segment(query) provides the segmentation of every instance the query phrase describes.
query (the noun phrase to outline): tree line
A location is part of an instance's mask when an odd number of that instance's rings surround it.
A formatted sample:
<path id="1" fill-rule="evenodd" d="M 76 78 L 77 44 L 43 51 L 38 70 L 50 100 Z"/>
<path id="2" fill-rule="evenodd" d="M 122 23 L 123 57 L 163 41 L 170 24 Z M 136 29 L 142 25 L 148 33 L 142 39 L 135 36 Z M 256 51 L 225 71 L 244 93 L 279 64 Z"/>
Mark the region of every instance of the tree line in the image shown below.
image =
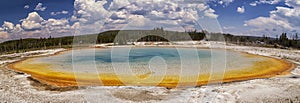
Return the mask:
<path id="1" fill-rule="evenodd" d="M 288 38 L 286 33 L 282 33 L 279 38 L 273 38 L 265 36 L 260 37 L 248 36 L 237 36 L 229 34 L 215 33 L 209 33 L 203 30 L 201 31 L 195 31 L 197 30 L 181 32 L 175 31 L 169 31 L 165 30 L 161 27 L 162 28 L 156 28 L 152 30 L 115 30 L 107 31 L 97 34 L 92 34 L 75 36 L 59 37 L 55 38 L 51 37 L 45 38 L 31 38 L 23 39 L 8 41 L 0 43 L 0 54 L 7 53 L 12 53 L 25 52 L 31 50 L 45 49 L 56 48 L 68 48 L 72 47 L 74 43 L 83 44 L 81 45 L 88 44 L 93 44 L 112 43 L 115 45 L 124 45 L 129 42 L 133 42 L 137 41 L 140 42 L 145 41 L 143 42 L 160 41 L 168 42 L 177 41 L 191 41 L 189 40 L 198 41 L 202 40 L 215 41 L 224 41 L 237 44 L 244 45 L 256 45 L 278 47 L 283 48 L 287 47 L 294 48 L 300 48 L 300 43 L 298 38 L 298 34 L 293 35 L 292 39 Z"/>
<path id="2" fill-rule="evenodd" d="M 72 47 L 74 43 L 83 44 L 92 44 L 113 43 L 116 45 L 123 45 L 129 43 L 127 42 L 142 41 L 174 41 L 195 40 L 202 40 L 205 36 L 204 32 L 199 32 L 195 31 L 187 32 L 167 31 L 162 28 L 156 28 L 152 30 L 115 30 L 107 31 L 97 34 L 91 34 L 75 36 L 60 37 L 54 38 L 50 36 L 51 37 L 45 38 L 32 38 L 13 40 L 0 43 L 0 54 L 9 53 L 15 53 L 24 52 L 32 50 L 46 49 L 57 48 L 70 48 Z M 162 39 L 164 38 L 170 38 L 168 39 Z"/>

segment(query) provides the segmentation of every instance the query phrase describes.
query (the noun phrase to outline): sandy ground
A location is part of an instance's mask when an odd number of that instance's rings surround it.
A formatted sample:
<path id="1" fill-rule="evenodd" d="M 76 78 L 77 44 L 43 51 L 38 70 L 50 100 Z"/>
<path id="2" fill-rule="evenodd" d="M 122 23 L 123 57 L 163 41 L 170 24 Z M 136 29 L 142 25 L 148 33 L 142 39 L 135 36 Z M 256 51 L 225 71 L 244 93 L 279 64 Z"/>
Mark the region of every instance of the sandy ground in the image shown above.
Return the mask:
<path id="1" fill-rule="evenodd" d="M 42 50 L 24 53 L 13 54 L 0 56 L 0 98 L 0 102 L 89 102 L 155 102 L 161 102 L 163 103 L 170 102 L 226 102 L 233 103 L 238 102 L 253 103 L 266 102 L 279 103 L 300 102 L 300 68 L 299 66 L 289 75 L 264 79 L 259 79 L 221 84 L 189 88 L 184 88 L 168 89 L 161 87 L 134 87 L 130 86 L 110 87 L 90 87 L 78 88 L 74 87 L 66 88 L 57 88 L 45 85 L 31 79 L 29 75 L 12 71 L 5 67 L 5 64 L 20 60 L 23 58 L 40 55 L 50 55 L 65 49 L 55 49 L 53 50 Z M 234 45 L 228 45 L 226 48 L 255 54 L 285 59 L 293 62 L 299 65 L 300 59 L 300 50 L 286 50 L 269 48 L 240 46 Z M 176 45 L 183 47 L 189 47 L 192 45 L 200 47 L 224 48 L 223 43 L 213 42 L 177 42 Z M 141 43 L 139 45 L 143 46 L 145 44 Z"/>

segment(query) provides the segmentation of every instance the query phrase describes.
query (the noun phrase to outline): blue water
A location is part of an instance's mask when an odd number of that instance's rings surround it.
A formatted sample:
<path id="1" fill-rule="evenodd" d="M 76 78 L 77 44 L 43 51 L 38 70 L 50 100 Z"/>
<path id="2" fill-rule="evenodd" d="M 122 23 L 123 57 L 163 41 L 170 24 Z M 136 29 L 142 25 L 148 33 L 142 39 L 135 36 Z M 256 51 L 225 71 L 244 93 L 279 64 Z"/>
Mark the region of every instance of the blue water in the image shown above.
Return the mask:
<path id="1" fill-rule="evenodd" d="M 85 49 L 69 51 L 62 53 L 63 54 L 48 57 L 34 58 L 32 63 L 45 63 L 52 64 L 53 69 L 63 71 L 72 71 L 75 66 L 77 71 L 79 70 L 83 72 L 95 72 L 91 69 L 97 68 L 101 72 L 114 72 L 113 63 L 119 63 L 124 64 L 128 63 L 130 65 L 130 69 L 137 71 L 145 69 L 154 68 L 161 68 L 166 66 L 168 71 L 179 72 L 181 71 L 177 71 L 183 68 L 190 69 L 192 73 L 199 64 L 201 67 L 201 71 L 207 72 L 213 66 L 222 68 L 226 66 L 226 68 L 239 69 L 246 66 L 251 66 L 253 62 L 263 58 L 248 58 L 242 55 L 242 53 L 230 51 L 221 50 L 205 49 L 181 48 L 176 49 L 176 48 L 145 47 L 143 48 L 131 48 L 129 51 L 128 48 L 99 49 Z M 154 59 L 152 58 L 158 57 L 162 59 Z M 216 62 L 212 62 L 213 59 Z M 151 61 L 152 59 L 155 61 Z M 211 58 L 214 57 L 214 59 Z"/>
<path id="2" fill-rule="evenodd" d="M 107 63 L 116 62 L 148 62 L 151 58 L 156 57 L 156 56 L 161 57 L 167 61 L 174 60 L 180 60 L 180 56 L 177 49 L 175 48 L 133 48 L 135 49 L 131 49 L 129 53 L 129 57 L 125 54 L 127 53 L 121 54 L 114 54 L 110 51 L 112 50 L 104 50 L 96 51 L 95 56 L 95 60 L 99 62 Z M 199 57 L 197 58 L 209 58 L 211 54 L 210 51 L 206 50 L 199 50 L 198 49 L 197 54 L 192 54 Z M 180 49 L 182 52 L 186 52 L 184 54 L 190 54 L 187 52 L 195 51 L 192 49 Z M 111 54 L 113 54 L 115 58 L 112 58 Z M 86 60 L 89 60 L 90 57 L 87 57 Z M 117 50 L 121 50 L 123 49 L 119 49 Z M 189 58 L 192 59 L 194 58 Z M 184 55 L 186 56 L 188 55 Z M 113 59 L 115 60 L 112 60 Z"/>

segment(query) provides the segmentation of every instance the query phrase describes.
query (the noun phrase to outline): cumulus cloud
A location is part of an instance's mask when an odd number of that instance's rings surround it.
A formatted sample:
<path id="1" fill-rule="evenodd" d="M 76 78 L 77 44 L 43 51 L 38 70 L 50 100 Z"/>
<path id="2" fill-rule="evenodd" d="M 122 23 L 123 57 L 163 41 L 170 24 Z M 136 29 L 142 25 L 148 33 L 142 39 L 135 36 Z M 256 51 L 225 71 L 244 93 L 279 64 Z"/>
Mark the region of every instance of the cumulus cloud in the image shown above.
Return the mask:
<path id="1" fill-rule="evenodd" d="M 36 12 L 32 12 L 28 14 L 28 17 L 22 20 L 21 19 L 22 23 L 21 25 L 24 29 L 28 30 L 32 30 L 41 29 L 42 25 L 40 24 L 45 20 Z"/>
<path id="2" fill-rule="evenodd" d="M 23 38 L 30 37 L 46 37 L 50 35 L 55 36 L 71 35 L 77 30 L 81 34 L 97 33 L 106 30 L 127 28 L 129 29 L 133 28 L 142 29 L 152 29 L 155 27 L 163 26 L 166 29 L 171 29 L 182 30 L 181 26 L 186 29 L 194 29 L 197 24 L 197 20 L 202 19 L 215 19 L 219 16 L 216 14 L 214 9 L 210 8 L 206 1 L 192 0 L 145 0 L 141 1 L 131 0 L 114 0 L 110 2 L 99 0 L 74 0 L 74 11 L 72 16 L 68 19 L 57 19 L 51 18 L 47 20 L 40 16 L 37 12 L 33 12 L 29 13 L 27 17 L 21 20 L 20 24 L 5 23 L 0 29 L 1 32 L 5 32 L 10 34 L 12 38 L 23 37 Z M 47 7 L 43 6 L 43 3 L 38 3 L 35 8 L 36 11 L 45 11 Z M 51 12 L 51 15 L 56 16 L 54 15 L 68 14 L 68 11 L 59 11 L 57 12 Z M 231 3 L 234 0 L 222 0 L 223 4 Z"/>
<path id="3" fill-rule="evenodd" d="M 14 28 L 14 24 L 13 24 L 9 22 L 4 21 L 4 25 L 3 23 L 2 27 L 0 27 L 0 42 L 2 42 L 6 40 L 10 37 L 8 31 L 12 30 Z"/>
<path id="4" fill-rule="evenodd" d="M 52 36 L 61 36 L 72 35 L 73 30 L 74 31 L 72 27 L 70 25 L 69 21 L 66 19 L 55 19 L 51 18 L 42 23 L 43 24 L 43 28 L 42 30 L 48 34 Z"/>
<path id="5" fill-rule="evenodd" d="M 300 2 L 297 2 L 297 0 L 285 0 L 286 5 L 288 5 L 292 7 L 293 8 L 283 7 L 279 7 L 281 6 L 276 7 L 276 10 L 271 11 L 269 17 L 260 17 L 246 21 L 244 25 L 246 26 L 253 27 L 252 31 L 268 34 L 278 35 L 278 33 L 283 32 L 293 33 L 294 32 L 299 32 L 300 30 L 300 17 L 299 19 L 300 13 Z M 279 0 L 278 1 L 272 1 L 274 2 L 279 2 Z"/>
<path id="6" fill-rule="evenodd" d="M 286 19 L 287 21 L 295 24 L 295 26 L 300 26 L 300 18 L 299 20 L 300 12 L 299 10 L 300 8 L 295 8 L 291 9 L 293 8 L 281 7 L 277 7 L 277 10 L 273 11 L 271 11 L 271 17 L 278 19 Z"/>
<path id="7" fill-rule="evenodd" d="M 75 0 L 74 4 L 75 12 L 74 16 L 76 17 L 79 22 L 84 23 L 91 24 L 89 23 L 94 23 L 96 21 L 102 20 L 108 17 L 110 13 L 110 12 L 105 9 L 103 5 L 107 3 L 107 1 L 103 1 L 87 0 Z"/>
<path id="8" fill-rule="evenodd" d="M 4 21 L 4 24 L 2 26 L 3 30 L 8 31 L 12 31 L 14 28 L 14 24 L 10 22 Z"/>
<path id="9" fill-rule="evenodd" d="M 1 42 L 9 38 L 9 34 L 8 33 L 4 31 L 0 31 L 0 42 Z"/>
<path id="10" fill-rule="evenodd" d="M 69 21 L 66 19 L 62 19 L 58 20 L 51 18 L 46 21 L 44 23 L 50 26 L 64 26 L 69 24 Z"/>
<path id="11" fill-rule="evenodd" d="M 38 3 L 35 8 L 34 10 L 39 11 L 45 11 L 47 7 L 43 6 L 43 4 L 42 3 Z"/>
<path id="12" fill-rule="evenodd" d="M 100 28 L 105 30 L 116 29 L 120 29 L 125 26 L 126 26 L 136 20 L 137 25 L 142 29 L 152 29 L 150 24 L 156 23 L 161 26 L 172 28 L 171 26 L 175 26 L 182 25 L 180 26 L 195 25 L 198 18 L 205 18 L 216 19 L 218 16 L 213 9 L 208 6 L 204 1 L 190 0 L 189 1 L 183 0 L 145 0 L 141 1 L 131 0 L 115 0 L 110 3 L 107 9 L 103 6 L 107 3 L 106 1 L 88 0 L 75 0 L 74 6 L 75 8 L 75 13 L 72 17 L 71 20 L 79 23 L 85 31 L 95 31 L 97 32 L 101 31 Z M 231 2 L 234 0 L 223 0 L 227 2 Z"/>
<path id="13" fill-rule="evenodd" d="M 107 2 L 108 1 L 90 0 L 75 0 L 74 3 L 74 13 L 72 17 L 71 16 L 71 21 L 75 22 L 77 26 L 81 26 L 76 29 L 76 30 L 83 34 L 87 34 L 101 32 L 104 24 L 108 19 L 109 17 L 113 12 L 114 11 L 108 11 L 104 6 Z"/>
<path id="14" fill-rule="evenodd" d="M 26 38 L 33 37 L 49 37 L 50 35 L 53 36 L 63 36 L 72 35 L 73 31 L 74 31 L 73 26 L 70 26 L 69 20 L 65 19 L 55 19 L 51 18 L 47 20 L 45 20 L 36 12 L 30 12 L 26 18 L 21 20 L 21 24 L 15 24 L 17 25 L 12 24 L 14 23 L 6 22 L 6 20 L 0 29 L 1 35 L 5 35 L 5 38 L 1 38 L 4 39 L 8 39 L 7 35 L 8 37 L 12 39 Z M 6 33 L 10 34 L 8 35 L 4 34 Z"/>
<path id="15" fill-rule="evenodd" d="M 3 25 L 0 27 L 0 42 L 11 39 L 17 39 L 14 37 L 18 37 L 22 36 L 17 34 L 20 34 L 23 30 L 23 29 L 20 24 L 18 24 L 14 25 L 14 24 L 10 22 L 4 21 Z"/>
<path id="16" fill-rule="evenodd" d="M 237 10 L 237 12 L 242 13 L 246 12 L 245 11 L 245 9 L 243 5 L 242 7 L 238 7 Z"/>
<path id="17" fill-rule="evenodd" d="M 47 20 L 48 21 L 43 22 L 45 30 L 46 29 L 48 29 L 52 32 L 54 32 L 56 30 L 62 30 L 66 29 L 66 30 L 70 28 L 69 21 L 66 19 L 55 19 L 51 18 Z"/>
<path id="18" fill-rule="evenodd" d="M 20 24 L 16 24 L 16 25 L 13 31 L 15 32 L 19 32 L 23 31 L 23 29 Z"/>

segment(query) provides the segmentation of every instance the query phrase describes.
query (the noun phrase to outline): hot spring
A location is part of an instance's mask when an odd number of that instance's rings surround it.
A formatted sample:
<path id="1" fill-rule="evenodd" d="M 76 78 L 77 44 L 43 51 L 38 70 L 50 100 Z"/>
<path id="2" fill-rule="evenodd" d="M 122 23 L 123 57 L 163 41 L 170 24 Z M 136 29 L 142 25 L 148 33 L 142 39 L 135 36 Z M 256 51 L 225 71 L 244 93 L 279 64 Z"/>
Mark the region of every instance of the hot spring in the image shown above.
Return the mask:
<path id="1" fill-rule="evenodd" d="M 110 86 L 119 86 L 123 85 L 138 86 L 156 86 L 175 87 L 179 85 L 188 86 L 195 86 L 207 84 L 209 82 L 220 81 L 227 82 L 245 80 L 260 78 L 265 78 L 283 74 L 292 68 L 293 64 L 283 60 L 228 50 L 208 49 L 180 48 L 156 47 L 142 47 L 124 48 L 120 47 L 118 48 L 95 48 L 71 50 L 60 53 L 56 55 L 50 56 L 30 58 L 10 65 L 12 69 L 30 74 L 34 78 L 46 84 L 58 86 L 97 86 L 101 85 Z M 218 78 L 211 78 L 212 75 L 219 76 Z"/>

